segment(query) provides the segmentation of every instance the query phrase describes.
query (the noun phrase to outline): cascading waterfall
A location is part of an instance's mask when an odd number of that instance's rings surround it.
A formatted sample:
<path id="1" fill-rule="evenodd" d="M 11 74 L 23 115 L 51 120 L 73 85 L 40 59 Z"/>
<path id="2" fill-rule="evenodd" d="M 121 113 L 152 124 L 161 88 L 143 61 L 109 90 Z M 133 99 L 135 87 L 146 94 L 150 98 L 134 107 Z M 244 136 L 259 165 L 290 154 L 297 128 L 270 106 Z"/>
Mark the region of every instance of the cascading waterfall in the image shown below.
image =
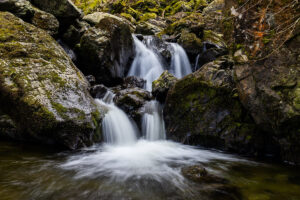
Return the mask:
<path id="1" fill-rule="evenodd" d="M 127 76 L 136 76 L 142 78 L 146 80 L 146 90 L 151 91 L 152 89 L 152 82 L 158 78 L 163 72 L 164 70 L 162 65 L 159 60 L 157 55 L 150 49 L 146 47 L 146 45 L 141 42 L 137 37 L 133 35 L 135 46 L 136 55 L 129 72 Z"/>
<path id="2" fill-rule="evenodd" d="M 171 65 L 171 70 L 170 70 L 173 75 L 178 78 L 181 78 L 191 73 L 192 73 L 191 65 L 189 61 L 188 57 L 185 51 L 180 45 L 175 43 L 171 43 L 172 49 L 173 47 L 174 52 L 172 56 Z"/>
<path id="3" fill-rule="evenodd" d="M 142 118 L 142 130 L 144 138 L 137 140 L 138 131 L 125 113 L 116 106 L 113 101 L 114 95 L 110 90 L 103 99 L 96 99 L 97 106 L 109 109 L 102 122 L 105 143 L 88 148 L 86 152 L 70 157 L 65 163 L 60 166 L 64 169 L 76 171 L 76 178 L 88 177 L 97 178 L 109 178 L 118 183 L 129 180 L 130 185 L 141 185 L 146 183 L 147 187 L 152 184 L 160 188 L 163 186 L 186 192 L 190 187 L 181 172 L 181 167 L 195 165 L 213 160 L 229 160 L 233 161 L 238 160 L 230 156 L 219 153 L 203 150 L 166 140 L 165 130 L 162 112 L 162 106 L 156 101 L 150 101 L 144 107 L 144 114 Z M 164 70 L 157 55 L 134 36 L 133 35 L 136 48 L 136 56 L 128 75 L 141 77 L 147 81 L 146 90 L 151 91 L 153 81 L 157 79 Z M 181 77 L 191 72 L 190 65 L 187 57 L 183 49 L 179 45 L 173 44 L 174 52 L 172 59 L 172 67 L 176 76 Z M 131 182 L 136 180 L 137 183 Z"/>
<path id="4" fill-rule="evenodd" d="M 133 123 L 129 119 L 125 113 L 114 104 L 113 99 L 115 95 L 110 91 L 108 91 L 102 100 L 96 99 L 96 103 L 100 106 L 105 106 L 108 110 L 102 122 L 104 139 L 107 143 L 111 144 L 120 145 L 127 145 L 134 144 L 137 140 L 137 131 Z"/>
<path id="5" fill-rule="evenodd" d="M 145 114 L 143 115 L 142 124 L 142 132 L 146 139 L 150 141 L 161 140 L 165 140 L 166 138 L 165 128 L 162 113 L 162 109 L 160 104 L 156 101 L 149 101 L 145 106 Z"/>

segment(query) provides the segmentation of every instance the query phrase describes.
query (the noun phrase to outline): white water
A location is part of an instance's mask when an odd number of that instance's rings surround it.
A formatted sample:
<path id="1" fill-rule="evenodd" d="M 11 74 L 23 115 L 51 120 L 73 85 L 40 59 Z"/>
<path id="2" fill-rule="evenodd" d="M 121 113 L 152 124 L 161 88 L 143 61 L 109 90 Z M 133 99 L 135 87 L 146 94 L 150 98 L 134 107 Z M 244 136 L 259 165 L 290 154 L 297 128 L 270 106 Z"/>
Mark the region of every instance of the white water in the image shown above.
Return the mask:
<path id="1" fill-rule="evenodd" d="M 113 101 L 114 95 L 112 92 L 108 91 L 105 96 L 102 100 L 97 99 L 95 100 L 98 105 L 106 107 L 108 109 L 108 113 L 106 113 L 104 118 L 102 122 L 102 126 L 104 138 L 104 142 L 115 145 L 129 145 L 134 144 L 137 140 L 137 131 L 132 121 L 130 121 L 126 114 L 120 109 L 115 105 Z"/>
<path id="2" fill-rule="evenodd" d="M 173 56 L 172 54 L 171 67 L 170 71 L 175 77 L 180 78 L 181 78 L 193 72 L 187 55 L 185 51 L 180 45 L 175 43 L 171 43 L 172 47 L 174 51 Z"/>
<path id="3" fill-rule="evenodd" d="M 158 101 L 149 101 L 145 106 L 145 114 L 143 115 L 142 122 L 142 132 L 146 139 L 150 141 L 161 140 L 165 140 L 166 138 L 165 127 L 163 118 L 162 113 L 162 108 Z"/>
<path id="4" fill-rule="evenodd" d="M 183 176 L 181 172 L 181 167 L 207 163 L 216 160 L 222 160 L 237 161 L 238 159 L 232 156 L 207 150 L 203 150 L 193 147 L 165 140 L 166 137 L 161 105 L 156 101 L 152 101 L 145 105 L 144 110 L 145 113 L 142 120 L 142 128 L 143 134 L 146 140 L 142 139 L 138 140 L 136 136 L 138 132 L 125 113 L 115 106 L 113 102 L 114 94 L 108 92 L 102 100 L 96 100 L 98 105 L 107 107 L 109 111 L 105 116 L 103 122 L 104 144 L 85 149 L 84 152 L 70 157 L 61 167 L 68 170 L 76 170 L 76 178 L 90 177 L 94 178 L 99 177 L 107 177 L 118 182 L 129 180 L 154 180 L 160 182 L 167 182 L 180 189 L 185 190 L 187 181 Z M 134 36 L 137 54 L 129 74 L 141 77 L 147 80 L 147 89 L 151 90 L 152 81 L 159 77 L 163 69 L 156 55 Z M 182 77 L 191 71 L 190 68 L 183 70 L 181 66 L 190 67 L 188 60 L 183 55 L 182 51 L 178 46 L 174 44 L 176 50 L 172 60 L 172 65 L 177 77 Z"/>
<path id="5" fill-rule="evenodd" d="M 133 35 L 135 46 L 136 55 L 129 72 L 127 76 L 135 76 L 140 77 L 146 80 L 146 90 L 151 91 L 152 89 L 152 82 L 158 78 L 163 72 L 164 70 L 162 65 L 159 60 L 157 55 L 150 49 L 146 47 L 146 45 L 141 42 L 137 37 Z"/>

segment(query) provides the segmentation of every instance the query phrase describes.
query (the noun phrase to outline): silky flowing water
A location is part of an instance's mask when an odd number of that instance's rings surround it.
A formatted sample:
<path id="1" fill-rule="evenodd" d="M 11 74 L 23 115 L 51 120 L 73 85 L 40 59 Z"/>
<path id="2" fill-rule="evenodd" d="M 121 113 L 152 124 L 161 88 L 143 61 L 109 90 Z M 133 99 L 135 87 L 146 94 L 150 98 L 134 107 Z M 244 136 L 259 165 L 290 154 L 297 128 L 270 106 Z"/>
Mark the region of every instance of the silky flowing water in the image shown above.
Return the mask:
<path id="1" fill-rule="evenodd" d="M 99 144 L 73 152 L 66 151 L 62 152 L 52 147 L 39 146 L 35 144 L 20 145 L 8 142 L 0 142 L 0 200 L 62 199 L 109 200 L 113 199 L 120 200 L 163 200 L 167 199 L 206 200 L 296 200 L 300 199 L 300 172 L 297 167 L 263 163 L 248 160 L 237 156 L 211 150 L 189 146 L 167 140 L 165 130 L 161 104 L 154 100 L 145 104 L 142 119 L 142 130 L 119 108 L 114 103 L 114 92 L 108 91 L 103 99 L 95 99 L 96 104 L 107 111 L 102 122 L 103 143 Z M 151 38 L 147 39 L 145 44 L 134 36 L 136 55 L 128 75 L 133 75 L 141 77 L 147 81 L 145 89 L 151 91 L 153 81 L 157 79 L 164 70 L 161 60 L 161 56 L 156 54 L 151 47 L 147 47 L 151 42 Z M 173 52 L 169 69 L 176 77 L 181 78 L 191 72 L 191 66 L 187 56 L 182 47 L 177 44 L 170 43 Z M 183 172 L 189 166 L 200 166 L 205 168 L 209 175 L 223 182 L 194 182 L 186 177 Z"/>
<path id="2" fill-rule="evenodd" d="M 67 152 L 59 153 L 47 147 L 32 145 L 20 145 L 1 141 L 0 146 L 0 199 L 7 200 L 54 199 L 136 199 L 209 199 L 207 192 L 209 188 L 192 182 L 182 177 L 179 169 L 189 163 L 201 163 L 213 173 L 229 179 L 231 183 L 236 186 L 243 195 L 242 199 L 257 200 L 298 200 L 300 196 L 300 171 L 297 167 L 255 162 L 247 162 L 226 154 L 227 158 L 223 159 L 223 154 L 208 150 L 197 149 L 167 141 L 163 142 L 151 142 L 141 141 L 132 147 L 115 147 L 108 145 L 100 145 L 74 152 Z M 167 143 L 164 149 L 160 149 L 161 143 Z M 82 157 L 86 157 L 81 163 L 77 163 Z M 99 159 L 93 163 L 93 157 Z M 175 150 L 173 146 L 180 149 Z M 224 194 L 222 199 L 226 199 Z"/>

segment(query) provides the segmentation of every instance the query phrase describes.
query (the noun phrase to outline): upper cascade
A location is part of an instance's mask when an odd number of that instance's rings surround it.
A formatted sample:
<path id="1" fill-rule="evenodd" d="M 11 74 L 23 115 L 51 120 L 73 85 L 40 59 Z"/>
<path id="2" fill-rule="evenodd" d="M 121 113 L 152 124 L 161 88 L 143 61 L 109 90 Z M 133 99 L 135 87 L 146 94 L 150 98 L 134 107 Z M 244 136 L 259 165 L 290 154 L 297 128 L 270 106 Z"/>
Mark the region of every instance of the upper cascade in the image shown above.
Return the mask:
<path id="1" fill-rule="evenodd" d="M 182 77 L 192 73 L 191 65 L 188 57 L 184 49 L 177 43 L 159 42 L 158 43 L 159 39 L 155 40 L 153 36 L 144 36 L 141 42 L 134 34 L 133 36 L 135 47 L 135 52 L 136 56 L 131 66 L 128 76 L 137 76 L 142 78 L 147 81 L 145 89 L 151 92 L 152 88 L 152 82 L 158 78 L 162 74 L 165 69 L 168 69 L 172 74 L 178 78 L 182 78 Z M 165 66 L 167 62 L 161 54 L 162 47 L 164 51 L 168 51 L 171 55 L 171 61 L 170 66 Z"/>
<path id="2" fill-rule="evenodd" d="M 164 69 L 158 57 L 151 49 L 147 48 L 145 44 L 142 43 L 137 37 L 133 35 L 134 42 L 135 46 L 135 51 L 136 55 L 134 60 L 129 71 L 128 76 L 137 76 L 142 78 L 146 80 L 146 89 L 149 91 L 153 90 L 152 89 L 152 82 L 155 80 L 163 73 Z"/>
<path id="3" fill-rule="evenodd" d="M 175 43 L 171 43 L 171 45 L 174 51 L 172 55 L 170 72 L 176 77 L 179 78 L 181 78 L 193 72 L 187 55 L 185 51 L 179 44 Z"/>

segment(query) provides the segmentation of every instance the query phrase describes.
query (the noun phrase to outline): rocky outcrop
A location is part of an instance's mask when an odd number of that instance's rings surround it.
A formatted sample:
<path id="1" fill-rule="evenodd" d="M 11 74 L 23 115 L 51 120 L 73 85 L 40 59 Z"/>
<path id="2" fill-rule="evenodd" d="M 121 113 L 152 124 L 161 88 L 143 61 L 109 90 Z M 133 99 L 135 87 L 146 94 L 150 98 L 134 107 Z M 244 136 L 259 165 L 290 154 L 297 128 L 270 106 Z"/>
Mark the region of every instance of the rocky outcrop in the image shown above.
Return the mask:
<path id="1" fill-rule="evenodd" d="M 94 75 L 98 83 L 104 83 L 105 85 L 112 86 L 116 85 L 122 82 L 122 78 L 126 75 L 129 69 L 130 65 L 130 60 L 133 56 L 134 52 L 133 43 L 129 26 L 121 21 L 111 17 L 104 17 L 95 27 L 91 27 L 88 31 L 87 30 L 81 38 L 80 47 L 78 51 L 80 60 L 82 67 L 83 72 Z"/>
<path id="2" fill-rule="evenodd" d="M 57 19 L 51 14 L 38 9 L 33 6 L 32 5 L 29 1 L 25 0 L 6 0 L 0 2 L 0 11 L 7 11 L 12 13 L 23 20 L 32 24 L 39 28 L 46 30 L 49 34 L 53 36 L 57 35 L 59 27 L 59 23 Z"/>
<path id="3" fill-rule="evenodd" d="M 101 136 L 99 129 L 100 114 L 87 90 L 88 83 L 82 73 L 77 69 L 61 47 L 44 31 L 24 22 L 8 12 L 0 12 L 0 95 L 1 110 L 5 113 L 15 122 L 17 127 L 21 129 L 32 139 L 46 143 L 53 143 L 62 145 L 70 149 L 74 149 L 91 144 L 95 141 L 99 140 Z"/>
<path id="4" fill-rule="evenodd" d="M 40 9 L 47 12 L 52 14 L 59 20 L 61 24 L 65 26 L 66 25 L 72 24 L 74 20 L 80 18 L 82 14 L 80 10 L 73 4 L 71 0 L 31 0 L 32 3 Z"/>
<path id="5" fill-rule="evenodd" d="M 146 103 L 147 102 L 151 100 L 151 96 L 150 92 L 140 88 L 131 88 L 123 90 L 117 92 L 114 101 L 118 107 L 119 107 L 131 117 L 138 125 L 139 126 L 141 125 L 141 121 L 142 115 L 143 113 L 141 109 Z"/>
<path id="6" fill-rule="evenodd" d="M 167 71 L 164 71 L 161 76 L 156 80 L 152 83 L 152 93 L 155 98 L 162 103 L 164 103 L 168 92 L 171 87 L 173 87 L 173 86 L 178 80 L 176 77 Z"/>
<path id="7" fill-rule="evenodd" d="M 199 70 L 192 74 L 187 76 L 180 80 L 169 90 L 166 101 L 164 111 L 167 132 L 169 137 L 187 143 L 219 148 L 248 154 L 255 153 L 260 150 L 258 145 L 262 143 L 262 138 L 255 133 L 255 126 L 252 120 L 248 115 L 239 101 L 237 92 L 233 81 L 232 70 L 233 62 L 227 58 L 223 58 L 216 61 L 206 64 Z"/>
<path id="8" fill-rule="evenodd" d="M 299 52 L 293 52 L 286 48 L 278 53 L 263 61 L 252 64 L 247 63 L 235 66 L 235 73 L 237 81 L 237 87 L 241 102 L 249 111 L 258 126 L 259 126 L 267 132 L 269 132 L 278 143 L 281 148 L 281 155 L 282 159 L 300 163 L 300 150 L 299 146 L 300 142 L 300 122 L 300 74 L 299 57 L 298 59 Z"/>
<path id="9" fill-rule="evenodd" d="M 15 123 L 8 115 L 2 114 L 0 112 L 0 138 L 21 138 L 21 131 L 19 130 L 18 129 Z"/>

